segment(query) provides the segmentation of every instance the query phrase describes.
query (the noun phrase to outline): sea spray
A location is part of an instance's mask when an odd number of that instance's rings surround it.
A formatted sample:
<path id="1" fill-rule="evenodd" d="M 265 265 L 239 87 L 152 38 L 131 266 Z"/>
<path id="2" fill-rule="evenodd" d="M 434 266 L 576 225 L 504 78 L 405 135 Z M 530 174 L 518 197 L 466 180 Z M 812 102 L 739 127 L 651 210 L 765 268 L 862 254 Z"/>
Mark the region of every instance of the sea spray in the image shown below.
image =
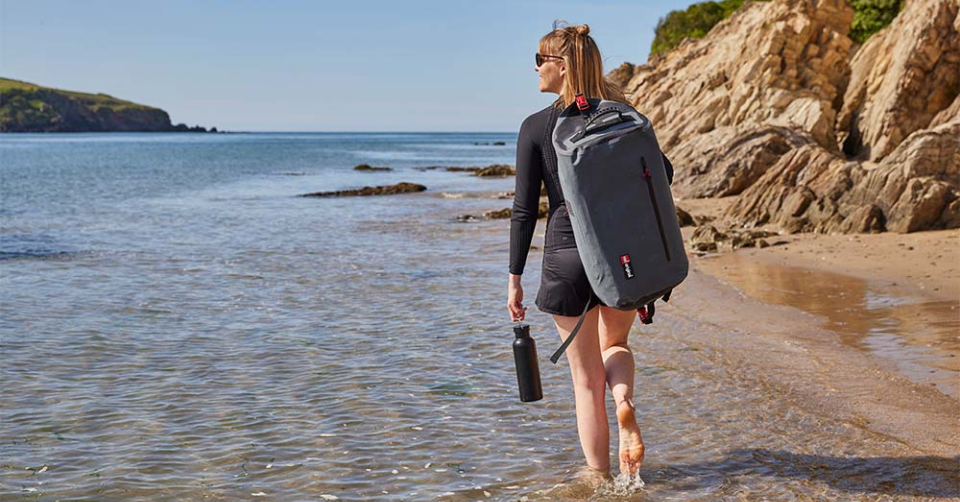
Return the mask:
<path id="1" fill-rule="evenodd" d="M 618 496 L 616 497 L 626 496 L 641 490 L 646 485 L 640 476 L 639 472 L 632 475 L 625 473 L 620 473 L 611 483 L 607 483 L 598 490 L 599 494 L 607 496 Z"/>

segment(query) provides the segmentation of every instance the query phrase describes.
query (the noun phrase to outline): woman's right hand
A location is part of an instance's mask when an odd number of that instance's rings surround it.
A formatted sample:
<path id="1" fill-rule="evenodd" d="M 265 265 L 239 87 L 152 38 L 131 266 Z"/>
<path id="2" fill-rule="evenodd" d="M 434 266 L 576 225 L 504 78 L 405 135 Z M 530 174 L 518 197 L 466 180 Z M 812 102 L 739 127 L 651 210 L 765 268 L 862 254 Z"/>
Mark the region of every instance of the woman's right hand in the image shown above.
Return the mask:
<path id="1" fill-rule="evenodd" d="M 510 274 L 510 277 L 508 291 L 508 308 L 511 317 L 511 321 L 523 321 L 525 317 L 525 311 L 528 309 L 522 305 L 523 295 L 523 291 L 520 282 L 521 275 Z"/>

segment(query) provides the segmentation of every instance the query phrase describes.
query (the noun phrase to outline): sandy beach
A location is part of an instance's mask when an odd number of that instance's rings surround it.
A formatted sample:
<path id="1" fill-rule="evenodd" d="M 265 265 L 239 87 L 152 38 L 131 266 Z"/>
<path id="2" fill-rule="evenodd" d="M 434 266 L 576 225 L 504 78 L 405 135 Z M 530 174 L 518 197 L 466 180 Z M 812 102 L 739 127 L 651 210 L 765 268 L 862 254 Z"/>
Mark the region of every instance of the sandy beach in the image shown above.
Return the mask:
<path id="1" fill-rule="evenodd" d="M 668 308 L 734 329 L 735 336 L 714 337 L 691 334 L 721 355 L 724 364 L 731 364 L 774 388 L 795 405 L 815 409 L 903 443 L 918 453 L 949 459 L 960 455 L 960 339 L 960 229 L 902 234 L 891 233 L 847 235 L 797 234 L 770 238 L 779 245 L 692 256 L 691 273 Z M 718 215 L 726 202 L 720 198 L 682 202 L 695 215 Z M 888 339 L 871 340 L 871 330 L 880 326 Z M 688 237 L 693 228 L 683 229 Z"/>
<path id="2" fill-rule="evenodd" d="M 870 234 L 852 234 L 830 235 L 812 233 L 786 234 L 769 239 L 771 242 L 784 241 L 788 244 L 761 249 L 745 248 L 737 252 L 766 262 L 805 267 L 882 282 L 890 292 L 909 296 L 920 295 L 948 301 L 960 302 L 960 229 L 938 231 L 927 231 L 903 234 L 890 232 Z M 695 215 L 719 219 L 722 212 L 736 197 L 688 199 L 679 201 L 679 205 Z M 684 228 L 684 237 L 690 237 L 693 227 Z M 766 228 L 775 231 L 774 227 Z"/>

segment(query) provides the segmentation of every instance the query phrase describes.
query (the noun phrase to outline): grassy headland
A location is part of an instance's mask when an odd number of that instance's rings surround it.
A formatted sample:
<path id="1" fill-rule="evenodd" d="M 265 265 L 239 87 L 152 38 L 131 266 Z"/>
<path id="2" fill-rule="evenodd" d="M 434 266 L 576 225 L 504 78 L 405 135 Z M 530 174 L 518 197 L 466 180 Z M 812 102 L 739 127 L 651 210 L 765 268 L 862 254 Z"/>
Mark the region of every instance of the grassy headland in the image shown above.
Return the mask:
<path id="1" fill-rule="evenodd" d="M 162 132 L 206 132 L 205 128 L 199 126 L 189 127 L 184 124 L 172 125 L 168 113 L 161 109 L 124 100 L 103 93 L 93 94 L 52 88 L 13 79 L 0 78 L 0 132 L 98 132 L 121 131 Z M 210 132 L 217 132 L 215 127 Z"/>

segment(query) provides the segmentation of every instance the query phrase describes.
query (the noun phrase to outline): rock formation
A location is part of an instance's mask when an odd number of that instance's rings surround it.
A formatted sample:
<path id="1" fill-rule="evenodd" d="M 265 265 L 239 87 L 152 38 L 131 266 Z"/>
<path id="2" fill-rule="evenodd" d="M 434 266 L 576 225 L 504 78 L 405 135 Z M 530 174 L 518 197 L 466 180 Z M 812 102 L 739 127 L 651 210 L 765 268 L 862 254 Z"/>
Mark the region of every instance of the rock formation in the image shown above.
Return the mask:
<path id="1" fill-rule="evenodd" d="M 891 153 L 910 133 L 929 126 L 932 119 L 954 101 L 960 90 L 960 21 L 957 0 L 911 0 L 889 26 L 869 39 L 857 52 L 850 63 L 851 75 L 837 122 L 838 139 L 847 155 L 863 154 L 876 162 Z"/>
<path id="2" fill-rule="evenodd" d="M 423 185 L 406 182 L 401 182 L 395 185 L 379 186 L 365 186 L 359 189 L 353 189 L 332 191 L 308 193 L 300 195 L 302 197 L 322 197 L 345 196 L 393 195 L 394 194 L 425 191 L 426 187 Z"/>
<path id="3" fill-rule="evenodd" d="M 486 167 L 472 166 L 467 167 L 457 166 L 434 166 L 416 167 L 415 169 L 422 171 L 442 169 L 449 172 L 472 172 L 475 176 L 484 177 L 503 177 L 516 175 L 516 171 L 514 166 L 502 164 L 493 164 Z"/>
<path id="4" fill-rule="evenodd" d="M 502 164 L 494 164 L 475 172 L 475 176 L 486 177 L 499 177 L 512 176 L 516 174 L 516 170 L 513 166 Z"/>
<path id="5" fill-rule="evenodd" d="M 724 216 L 731 225 L 748 227 L 771 224 L 789 232 L 864 232 L 888 230 L 902 232 L 960 226 L 960 96 L 960 0 L 908 0 L 895 21 L 859 47 L 848 37 L 852 11 L 844 0 L 778 0 L 745 4 L 737 13 L 716 25 L 702 40 L 686 40 L 670 53 L 652 56 L 644 66 L 622 65 L 607 77 L 622 84 L 633 105 L 653 121 L 660 143 L 677 170 L 673 192 L 682 197 L 738 196 Z"/>
<path id="6" fill-rule="evenodd" d="M 512 208 L 502 208 L 504 209 L 486 211 L 481 218 L 485 219 L 509 219 L 512 215 Z M 546 202 L 539 202 L 537 219 L 543 219 L 549 217 L 549 204 Z M 470 214 L 458 215 L 457 220 L 461 222 L 474 222 L 482 219 Z"/>

